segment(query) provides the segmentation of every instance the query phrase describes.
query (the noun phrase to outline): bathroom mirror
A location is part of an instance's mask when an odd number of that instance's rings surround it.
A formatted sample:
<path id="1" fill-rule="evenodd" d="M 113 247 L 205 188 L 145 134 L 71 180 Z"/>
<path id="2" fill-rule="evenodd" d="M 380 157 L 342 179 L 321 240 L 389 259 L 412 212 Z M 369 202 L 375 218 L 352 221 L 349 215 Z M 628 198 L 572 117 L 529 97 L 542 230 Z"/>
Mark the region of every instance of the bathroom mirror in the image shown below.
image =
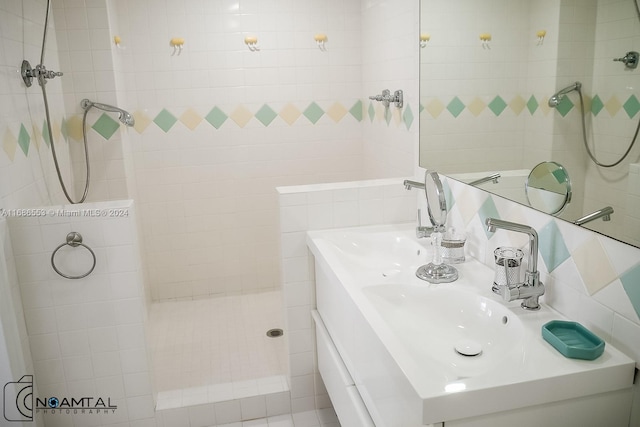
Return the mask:
<path id="1" fill-rule="evenodd" d="M 635 170 L 640 170 L 640 142 L 635 146 L 626 160 L 614 168 L 597 167 L 588 157 L 582 136 L 580 98 L 577 91 L 568 91 L 561 102 L 554 106 L 549 105 L 550 96 L 567 86 L 580 80 L 587 114 L 587 141 L 599 158 L 609 161 L 617 159 L 631 141 L 640 117 L 640 112 L 628 111 L 631 89 L 640 87 L 640 70 L 629 70 L 619 61 L 612 61 L 633 48 L 629 43 L 640 38 L 640 24 L 633 0 L 565 0 L 492 0 L 488 3 L 469 0 L 420 0 L 420 38 L 416 37 L 415 48 L 420 50 L 420 144 L 419 165 L 466 183 L 500 173 L 499 180 L 486 180 L 476 187 L 526 205 L 530 202 L 538 209 L 551 213 L 557 209 L 557 217 L 571 222 L 611 204 L 615 211 L 610 221 L 592 220 L 583 226 L 640 248 L 640 221 L 631 206 L 639 195 Z M 572 190 L 536 194 L 545 183 L 525 185 L 528 176 L 537 165 L 547 161 L 563 165 L 571 174 Z M 547 199 L 557 199 L 565 205 L 549 204 Z M 609 27 L 618 27 L 620 34 L 614 36 Z M 617 11 L 615 19 L 610 13 L 613 7 Z"/>
<path id="2" fill-rule="evenodd" d="M 531 171 L 525 184 L 525 189 L 527 200 L 530 206 L 541 211 L 554 215 L 560 213 L 567 205 L 571 200 L 571 183 L 567 171 L 563 166 L 556 162 L 542 162 L 534 167 Z"/>
<path id="3" fill-rule="evenodd" d="M 442 183 L 437 172 L 427 170 L 425 173 L 424 187 L 427 204 L 427 208 L 430 221 L 433 226 L 442 227 L 445 225 L 447 214 L 446 200 Z"/>

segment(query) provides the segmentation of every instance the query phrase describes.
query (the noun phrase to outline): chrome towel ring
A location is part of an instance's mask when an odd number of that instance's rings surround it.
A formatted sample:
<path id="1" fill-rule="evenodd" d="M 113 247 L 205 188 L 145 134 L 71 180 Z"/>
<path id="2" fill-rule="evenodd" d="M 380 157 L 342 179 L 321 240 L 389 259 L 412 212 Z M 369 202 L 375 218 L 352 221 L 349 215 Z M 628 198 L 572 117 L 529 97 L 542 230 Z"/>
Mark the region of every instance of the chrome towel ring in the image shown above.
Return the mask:
<path id="1" fill-rule="evenodd" d="M 53 252 L 51 256 L 51 264 L 56 273 L 65 278 L 70 279 L 80 279 L 85 277 L 92 273 L 95 268 L 96 264 L 96 257 L 94 251 L 89 247 L 83 243 L 83 239 L 80 233 L 76 232 L 70 232 L 66 237 L 66 242 L 58 246 Z M 93 264 L 89 270 L 89 271 L 84 274 L 75 276 L 68 275 L 63 273 L 56 267 L 55 262 L 55 255 L 60 249 L 67 245 L 73 247 L 81 246 L 85 248 L 89 251 L 93 258 Z"/>

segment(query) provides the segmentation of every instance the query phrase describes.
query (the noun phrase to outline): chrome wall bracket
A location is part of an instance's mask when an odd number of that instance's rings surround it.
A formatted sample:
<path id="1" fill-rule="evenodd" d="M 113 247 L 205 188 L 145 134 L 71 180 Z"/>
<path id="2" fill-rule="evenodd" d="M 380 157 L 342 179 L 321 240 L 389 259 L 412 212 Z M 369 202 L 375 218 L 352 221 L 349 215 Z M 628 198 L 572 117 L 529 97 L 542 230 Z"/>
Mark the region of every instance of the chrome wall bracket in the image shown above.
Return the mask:
<path id="1" fill-rule="evenodd" d="M 634 51 L 628 51 L 625 56 L 621 58 L 614 58 L 613 61 L 622 62 L 626 67 L 630 69 L 634 69 L 637 68 L 640 55 L 638 52 Z"/>
<path id="2" fill-rule="evenodd" d="M 390 90 L 384 89 L 381 94 L 373 96 L 369 96 L 369 99 L 382 102 L 385 108 L 388 108 L 391 103 L 394 103 L 397 108 L 403 108 L 403 90 L 396 90 L 392 96 Z"/>
<path id="3" fill-rule="evenodd" d="M 47 70 L 45 66 L 40 64 L 32 68 L 28 60 L 23 60 L 21 67 L 21 74 L 23 81 L 27 87 L 31 87 L 33 78 L 37 78 L 40 85 L 46 84 L 46 79 L 52 79 L 63 75 L 63 72 L 56 72 L 49 70 Z"/>

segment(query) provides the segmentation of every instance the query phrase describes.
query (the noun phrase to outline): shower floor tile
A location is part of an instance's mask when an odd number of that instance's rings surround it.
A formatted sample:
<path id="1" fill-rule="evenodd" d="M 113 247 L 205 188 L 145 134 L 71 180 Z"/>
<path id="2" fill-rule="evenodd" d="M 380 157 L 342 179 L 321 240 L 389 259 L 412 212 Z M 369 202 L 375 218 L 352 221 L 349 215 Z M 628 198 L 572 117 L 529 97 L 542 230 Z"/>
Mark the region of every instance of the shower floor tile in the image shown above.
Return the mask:
<path id="1" fill-rule="evenodd" d="M 286 351 L 284 337 L 270 338 L 265 335 L 268 329 L 284 327 L 282 312 L 282 295 L 280 291 L 267 292 L 200 299 L 153 302 L 150 311 L 150 341 L 153 359 L 155 387 L 158 392 L 167 392 L 188 389 L 192 392 L 202 386 L 210 394 L 217 389 L 210 386 L 218 384 L 225 386 L 232 384 L 235 389 L 257 387 L 259 378 L 265 379 L 259 384 L 267 384 L 270 378 L 278 378 L 286 373 Z"/>

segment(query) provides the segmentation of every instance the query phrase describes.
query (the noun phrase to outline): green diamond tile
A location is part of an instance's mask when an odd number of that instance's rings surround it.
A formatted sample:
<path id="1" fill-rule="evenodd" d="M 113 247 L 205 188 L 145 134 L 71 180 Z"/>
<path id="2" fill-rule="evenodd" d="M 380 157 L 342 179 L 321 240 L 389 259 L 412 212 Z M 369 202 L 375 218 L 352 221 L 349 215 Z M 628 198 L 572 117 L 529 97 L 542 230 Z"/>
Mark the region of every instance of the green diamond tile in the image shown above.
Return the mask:
<path id="1" fill-rule="evenodd" d="M 228 117 L 221 109 L 216 106 L 205 116 L 205 120 L 217 129 L 221 127 L 228 118 Z"/>
<path id="2" fill-rule="evenodd" d="M 507 106 L 507 104 L 500 96 L 496 96 L 488 105 L 489 109 L 497 116 L 499 116 L 504 110 Z"/>
<path id="3" fill-rule="evenodd" d="M 363 118 L 363 109 L 362 102 L 363 101 L 359 100 L 350 108 L 349 113 L 359 122 L 361 122 Z"/>
<path id="4" fill-rule="evenodd" d="M 51 138 L 49 134 L 49 131 L 46 120 L 43 122 L 42 131 L 42 135 L 45 142 L 49 147 L 51 144 Z"/>
<path id="5" fill-rule="evenodd" d="M 304 110 L 303 114 L 306 118 L 314 124 L 324 115 L 324 111 L 314 102 L 313 102 Z"/>
<path id="6" fill-rule="evenodd" d="M 372 103 L 369 103 L 368 111 L 368 115 L 371 122 L 373 122 L 375 115 L 375 108 L 374 108 Z"/>
<path id="7" fill-rule="evenodd" d="M 268 126 L 277 116 L 277 113 L 270 107 L 266 103 L 256 112 L 255 116 L 264 126 Z"/>
<path id="8" fill-rule="evenodd" d="M 28 154 L 31 138 L 28 132 L 23 124 L 21 124 L 21 125 L 18 137 L 18 144 L 22 150 L 25 155 L 27 155 Z"/>
<path id="9" fill-rule="evenodd" d="M 448 211 L 452 211 L 451 210 L 455 204 L 455 198 L 451 189 L 448 183 L 448 179 L 445 179 L 443 183 L 443 187 L 447 209 Z"/>
<path id="10" fill-rule="evenodd" d="M 532 95 L 527 102 L 526 106 L 532 116 L 535 113 L 539 106 L 537 99 Z"/>
<path id="11" fill-rule="evenodd" d="M 620 277 L 623 287 L 629 298 L 638 316 L 640 316 L 640 264 L 638 264 L 633 267 L 627 271 Z"/>
<path id="12" fill-rule="evenodd" d="M 604 105 L 601 99 L 598 95 L 595 95 L 592 100 L 591 109 L 593 116 L 597 116 L 604 107 Z"/>
<path id="13" fill-rule="evenodd" d="M 421 102 L 419 105 L 419 114 L 421 114 L 425 109 L 424 105 Z"/>
<path id="14" fill-rule="evenodd" d="M 177 118 L 170 113 L 170 112 L 164 109 L 154 118 L 153 122 L 165 132 L 168 132 L 171 128 L 177 121 Z"/>
<path id="15" fill-rule="evenodd" d="M 568 96 L 565 96 L 556 107 L 556 109 L 563 117 L 565 116 L 573 109 L 574 105 L 573 103 Z"/>
<path id="16" fill-rule="evenodd" d="M 447 105 L 447 109 L 453 116 L 457 118 L 461 113 L 464 110 L 465 106 L 462 102 L 458 97 L 454 97 L 454 99 Z"/>
<path id="17" fill-rule="evenodd" d="M 392 118 L 392 113 L 390 109 L 390 108 L 386 107 L 384 111 L 384 118 L 387 125 L 389 125 Z"/>
<path id="18" fill-rule="evenodd" d="M 118 129 L 119 127 L 119 123 L 104 112 L 95 123 L 92 127 L 93 129 L 107 140 L 109 140 Z"/>
<path id="19" fill-rule="evenodd" d="M 482 205 L 478 212 L 479 217 L 481 222 L 481 226 L 485 233 L 488 239 L 493 235 L 493 232 L 487 230 L 485 223 L 487 218 L 493 218 L 500 219 L 499 214 L 496 207 L 494 202 L 491 196 L 489 196 Z"/>
<path id="20" fill-rule="evenodd" d="M 554 220 L 552 220 L 539 231 L 539 251 L 549 272 L 553 271 L 571 256 L 567 248 L 562 235 Z"/>
<path id="21" fill-rule="evenodd" d="M 410 130 L 412 124 L 414 119 L 413 113 L 411 108 L 408 104 L 403 114 L 403 120 L 407 128 L 407 130 Z"/>
<path id="22" fill-rule="evenodd" d="M 633 118 L 640 110 L 640 103 L 636 97 L 635 95 L 631 95 L 628 100 L 624 103 L 623 107 L 625 111 L 626 111 L 629 117 L 629 118 Z"/>

